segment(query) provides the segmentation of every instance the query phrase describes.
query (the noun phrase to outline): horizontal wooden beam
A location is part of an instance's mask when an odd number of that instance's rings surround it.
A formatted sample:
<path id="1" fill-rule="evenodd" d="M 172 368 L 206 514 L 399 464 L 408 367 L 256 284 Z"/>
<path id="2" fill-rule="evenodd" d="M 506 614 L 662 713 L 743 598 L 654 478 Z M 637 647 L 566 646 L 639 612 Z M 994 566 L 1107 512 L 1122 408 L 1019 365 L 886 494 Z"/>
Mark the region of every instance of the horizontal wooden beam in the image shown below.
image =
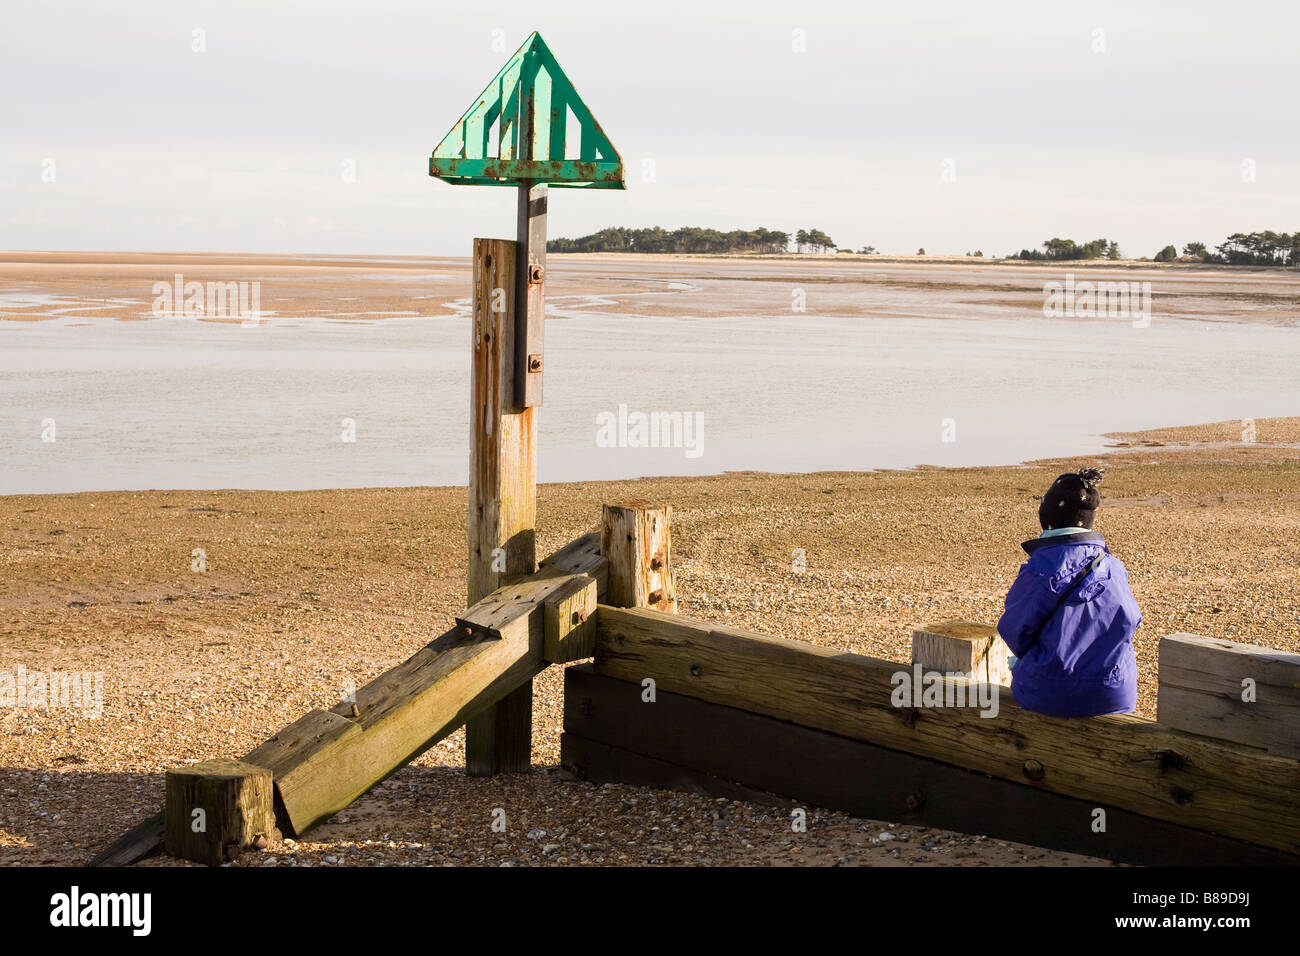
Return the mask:
<path id="1" fill-rule="evenodd" d="M 1181 633 L 1163 637 L 1159 645 L 1159 680 L 1157 713 L 1159 722 L 1173 728 L 1258 747 L 1275 754 L 1300 758 L 1300 654 L 1191 634 Z"/>
<path id="2" fill-rule="evenodd" d="M 911 671 L 906 665 L 642 609 L 622 609 L 600 605 L 597 620 L 596 672 L 636 683 L 652 677 L 660 689 L 812 727 L 1110 807 L 1300 854 L 1300 762 L 1233 744 L 1182 733 L 1130 714 L 1066 721 L 1022 710 L 1004 693 L 999 694 L 997 717 L 985 717 L 977 707 L 894 706 L 898 675 Z M 975 687 L 961 677 L 945 679 L 966 692 Z"/>
<path id="3" fill-rule="evenodd" d="M 1095 804 L 822 731 L 661 690 L 647 704 L 641 685 L 598 675 L 589 664 L 566 669 L 564 731 L 561 741 L 561 763 L 581 779 L 663 788 L 781 806 L 821 807 L 864 818 L 961 831 L 1118 861 L 1154 865 L 1300 865 L 1300 857 L 1107 807 L 1102 821 Z"/>
<path id="4" fill-rule="evenodd" d="M 612 783 L 680 792 L 770 806 L 793 807 L 808 802 L 789 799 L 707 773 L 694 770 L 659 759 L 586 738 L 567 730 L 560 737 L 562 766 L 580 780 L 594 784 Z"/>

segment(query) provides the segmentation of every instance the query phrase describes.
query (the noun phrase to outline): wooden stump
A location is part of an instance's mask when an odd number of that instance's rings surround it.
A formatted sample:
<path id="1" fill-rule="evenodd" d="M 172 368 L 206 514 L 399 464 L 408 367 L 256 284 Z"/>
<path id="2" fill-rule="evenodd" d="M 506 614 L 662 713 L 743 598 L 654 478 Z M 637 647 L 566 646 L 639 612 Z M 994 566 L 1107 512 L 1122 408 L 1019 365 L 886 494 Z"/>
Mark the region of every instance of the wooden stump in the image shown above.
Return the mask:
<path id="1" fill-rule="evenodd" d="M 472 347 L 467 606 L 472 606 L 509 580 L 536 571 L 535 537 L 536 479 L 536 407 L 516 409 L 514 390 L 517 329 L 516 243 L 506 240 L 474 239 Z M 470 775 L 528 771 L 531 758 L 532 685 L 530 681 L 466 723 L 466 768 Z"/>
<path id="2" fill-rule="evenodd" d="M 974 681 L 1010 686 L 1011 672 L 1008 662 L 1009 650 L 993 626 L 975 622 L 958 620 L 928 626 L 914 630 L 912 642 L 912 663 L 921 665 L 926 671 L 935 671 L 945 674 L 961 674 Z"/>
<path id="3" fill-rule="evenodd" d="M 643 500 L 633 500 L 617 505 L 604 505 L 602 516 L 601 552 L 609 564 L 609 577 L 605 603 L 616 607 L 644 607 L 668 613 L 676 613 L 675 580 L 672 572 L 670 533 L 671 506 L 655 506 Z"/>
<path id="4" fill-rule="evenodd" d="M 278 838 L 275 826 L 271 770 L 237 760 L 214 759 L 167 771 L 164 819 L 166 852 L 173 856 L 214 866 L 233 860 L 245 849 Z"/>

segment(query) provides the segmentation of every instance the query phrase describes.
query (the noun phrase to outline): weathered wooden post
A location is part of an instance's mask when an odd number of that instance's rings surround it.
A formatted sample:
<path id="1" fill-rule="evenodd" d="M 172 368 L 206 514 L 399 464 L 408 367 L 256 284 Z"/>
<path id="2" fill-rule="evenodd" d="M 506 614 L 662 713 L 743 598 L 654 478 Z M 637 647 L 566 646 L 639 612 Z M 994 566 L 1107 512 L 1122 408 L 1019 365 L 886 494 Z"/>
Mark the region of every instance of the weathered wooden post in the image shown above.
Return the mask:
<path id="1" fill-rule="evenodd" d="M 676 614 L 675 580 L 672 572 L 670 527 L 671 507 L 653 505 L 643 500 L 634 500 L 617 505 L 604 505 L 602 516 L 601 550 L 609 565 L 609 577 L 605 604 L 621 607 L 643 607 Z"/>
<path id="2" fill-rule="evenodd" d="M 536 569 L 535 536 L 536 408 L 514 409 L 512 401 L 515 362 L 516 244 L 507 240 L 475 239 L 474 248 L 470 466 L 469 487 L 467 602 L 470 607 L 503 584 L 508 577 L 530 574 Z M 532 681 L 466 723 L 466 766 L 471 775 L 486 775 L 501 771 L 524 771 L 530 766 L 531 742 Z"/>
<path id="3" fill-rule="evenodd" d="M 430 159 L 429 174 L 451 184 L 512 186 L 518 189 L 517 241 L 475 239 L 474 279 L 468 599 L 471 606 L 505 582 L 535 570 L 536 409 L 542 397 L 547 186 L 625 189 L 623 162 L 538 33 L 533 32 L 435 149 Z M 532 682 L 466 722 L 466 770 L 475 775 L 527 770 L 530 765 Z M 579 143 L 566 142 L 570 113 L 582 129 Z M 555 629 L 553 651 L 558 657 L 569 632 Z"/>
<path id="4" fill-rule="evenodd" d="M 1300 654 L 1259 646 L 1178 632 L 1160 639 L 1158 650 L 1158 682 L 1157 713 L 1159 723 L 1174 729 L 1254 746 L 1272 753 L 1300 759 Z"/>
<path id="5" fill-rule="evenodd" d="M 234 860 L 245 849 L 256 846 L 262 848 L 277 837 L 273 805 L 272 772 L 268 769 L 238 760 L 215 759 L 166 771 L 164 838 L 166 851 L 173 856 L 214 866 Z"/>

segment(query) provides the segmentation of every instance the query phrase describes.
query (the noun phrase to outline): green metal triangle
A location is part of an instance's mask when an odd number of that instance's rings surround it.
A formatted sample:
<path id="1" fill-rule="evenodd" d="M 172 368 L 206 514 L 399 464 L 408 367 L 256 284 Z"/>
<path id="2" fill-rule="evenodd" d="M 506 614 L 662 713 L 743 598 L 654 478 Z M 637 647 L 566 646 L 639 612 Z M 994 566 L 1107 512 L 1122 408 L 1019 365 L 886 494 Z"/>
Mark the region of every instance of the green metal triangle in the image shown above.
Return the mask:
<path id="1" fill-rule="evenodd" d="M 533 31 L 434 150 L 429 163 L 430 175 L 454 184 L 511 185 L 524 181 L 558 186 L 626 189 L 623 160 L 579 95 L 539 33 Z M 580 141 L 573 150 L 567 140 L 568 116 L 571 111 L 581 130 Z"/>

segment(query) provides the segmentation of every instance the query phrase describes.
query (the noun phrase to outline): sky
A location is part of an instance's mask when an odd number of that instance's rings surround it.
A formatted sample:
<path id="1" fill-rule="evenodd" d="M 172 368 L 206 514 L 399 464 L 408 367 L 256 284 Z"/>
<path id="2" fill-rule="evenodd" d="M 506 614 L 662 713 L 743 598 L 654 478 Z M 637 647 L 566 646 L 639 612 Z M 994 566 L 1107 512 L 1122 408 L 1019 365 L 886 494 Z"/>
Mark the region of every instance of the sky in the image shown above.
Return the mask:
<path id="1" fill-rule="evenodd" d="M 1053 237 L 1116 239 L 1127 256 L 1150 256 L 1168 243 L 1220 242 L 1233 231 L 1300 231 L 1300 130 L 1294 78 L 1300 7 L 1291 3 L 1029 2 L 682 2 L 453 4 L 402 0 L 58 2 L 5 0 L 0 70 L 0 249 L 469 255 L 473 236 L 514 237 L 514 190 L 440 183 L 426 174 L 432 149 L 529 33 L 538 29 L 624 159 L 628 190 L 554 190 L 549 205 L 550 236 L 578 236 L 610 225 L 824 230 L 842 247 L 873 246 L 885 253 L 1006 254 Z"/>

